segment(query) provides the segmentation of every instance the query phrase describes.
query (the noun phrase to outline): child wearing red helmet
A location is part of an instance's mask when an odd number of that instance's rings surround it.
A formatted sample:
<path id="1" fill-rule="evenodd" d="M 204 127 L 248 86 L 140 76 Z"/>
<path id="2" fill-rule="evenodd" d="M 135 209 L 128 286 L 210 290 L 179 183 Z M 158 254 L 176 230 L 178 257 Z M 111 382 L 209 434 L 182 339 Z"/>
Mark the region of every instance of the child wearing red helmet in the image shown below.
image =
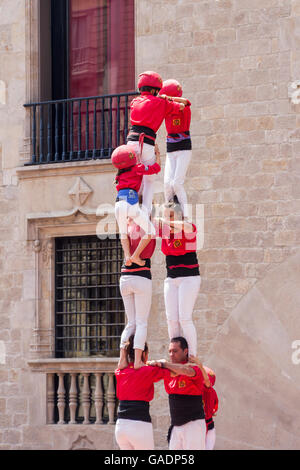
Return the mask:
<path id="1" fill-rule="evenodd" d="M 140 254 L 150 242 L 151 236 L 155 236 L 155 228 L 145 213 L 141 210 L 139 205 L 138 194 L 142 181 L 144 175 L 152 175 L 160 172 L 160 155 L 158 147 L 155 148 L 156 162 L 152 165 L 146 166 L 142 163 L 138 163 L 136 155 L 132 147 L 125 145 L 121 145 L 112 152 L 112 163 L 118 170 L 116 178 L 116 186 L 118 193 L 115 206 L 115 215 L 118 223 L 122 247 L 124 252 L 126 266 L 130 266 L 133 262 L 144 267 L 145 261 L 140 258 Z M 130 253 L 130 247 L 128 237 L 128 220 L 129 216 L 145 232 L 145 236 L 143 237 L 132 255 Z"/>
<path id="2" fill-rule="evenodd" d="M 163 82 L 163 86 L 159 95 L 175 102 L 184 103 L 185 105 L 184 109 L 166 116 L 165 122 L 167 133 L 167 151 L 164 178 L 165 200 L 167 202 L 171 201 L 176 194 L 184 215 L 186 218 L 188 214 L 187 207 L 187 196 L 184 187 L 185 176 L 191 159 L 192 154 L 191 150 L 192 148 L 190 134 L 191 110 L 191 105 L 190 101 L 182 97 L 182 88 L 179 82 L 173 79 L 170 79 Z"/>
<path id="3" fill-rule="evenodd" d="M 159 74 L 151 71 L 146 71 L 139 75 L 138 88 L 141 94 L 131 102 L 131 112 L 130 116 L 131 128 L 127 137 L 127 144 L 133 147 L 136 152 L 139 153 L 140 161 L 146 165 L 153 165 L 155 162 L 155 154 L 154 150 L 156 134 L 164 119 L 168 116 L 176 112 L 177 113 L 184 108 L 184 104 L 171 101 L 157 96 L 162 86 L 162 80 Z M 146 175 L 143 180 L 143 186 L 142 190 L 143 200 L 143 206 L 149 215 L 151 213 L 155 176 L 151 175 Z"/>

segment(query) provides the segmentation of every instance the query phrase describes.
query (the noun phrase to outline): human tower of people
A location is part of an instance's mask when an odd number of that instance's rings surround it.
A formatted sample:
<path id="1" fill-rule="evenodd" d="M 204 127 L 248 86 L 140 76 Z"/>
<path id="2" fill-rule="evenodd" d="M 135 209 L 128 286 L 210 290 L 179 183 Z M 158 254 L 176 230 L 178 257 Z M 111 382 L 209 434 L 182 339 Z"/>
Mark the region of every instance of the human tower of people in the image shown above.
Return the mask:
<path id="1" fill-rule="evenodd" d="M 121 336 L 119 365 L 115 373 L 117 382 L 118 414 L 115 431 L 116 440 L 121 450 L 154 450 L 154 442 L 149 403 L 154 397 L 154 383 L 163 380 L 169 403 L 171 423 L 168 434 L 169 450 L 213 450 L 215 442 L 215 430 L 213 418 L 218 408 L 218 398 L 214 389 L 215 373 L 197 358 L 197 333 L 192 318 L 193 310 L 200 287 L 201 280 L 196 251 L 196 226 L 188 220 L 187 199 L 184 183 L 186 172 L 192 156 L 190 131 L 191 113 L 191 102 L 182 97 L 182 88 L 177 80 L 171 79 L 164 82 L 157 72 L 148 71 L 139 75 L 138 84 L 140 95 L 132 101 L 130 116 L 131 127 L 127 137 L 127 144 L 116 148 L 112 154 L 112 163 L 117 168 L 116 183 L 117 194 L 115 210 L 124 257 L 120 280 L 120 290 L 124 304 L 127 322 Z M 155 249 L 157 236 L 161 238 L 161 249 L 166 258 L 167 277 L 164 282 L 164 296 L 169 338 L 169 360 L 148 361 L 147 326 L 152 300 L 151 258 Z M 157 132 L 165 119 L 167 134 L 167 148 L 164 181 L 165 202 L 162 214 L 154 215 L 152 207 L 155 177 L 161 171 L 160 152 L 155 141 Z"/>

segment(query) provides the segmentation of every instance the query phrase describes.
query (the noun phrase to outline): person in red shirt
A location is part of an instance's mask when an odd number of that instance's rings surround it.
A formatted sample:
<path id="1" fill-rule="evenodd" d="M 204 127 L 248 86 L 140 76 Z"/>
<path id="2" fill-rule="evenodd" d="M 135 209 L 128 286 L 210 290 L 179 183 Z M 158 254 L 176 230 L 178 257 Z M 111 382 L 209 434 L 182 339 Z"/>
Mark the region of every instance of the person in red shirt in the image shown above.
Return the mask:
<path id="1" fill-rule="evenodd" d="M 162 239 L 161 250 L 166 257 L 167 276 L 164 282 L 164 296 L 168 328 L 169 338 L 181 336 L 181 330 L 188 343 L 189 350 L 191 355 L 197 356 L 197 333 L 193 321 L 193 310 L 200 288 L 201 280 L 198 261 L 196 252 L 197 248 L 197 230 L 195 225 L 184 219 L 180 204 L 169 203 L 164 205 L 164 211 L 163 218 L 155 218 L 157 233 Z"/>
<path id="2" fill-rule="evenodd" d="M 141 259 L 145 261 L 145 266 L 142 267 L 133 262 L 130 266 L 123 265 L 121 269 L 120 284 L 120 289 L 125 309 L 127 319 L 127 323 L 122 333 L 120 347 L 124 348 L 126 343 L 131 335 L 135 334 L 134 339 L 134 350 L 135 354 L 134 365 L 135 370 L 143 366 L 142 356 L 147 334 L 147 324 L 151 306 L 152 296 L 151 260 L 156 244 L 156 239 L 152 238 L 147 246 L 140 255 Z M 130 256 L 134 253 L 144 235 L 143 230 L 130 219 L 128 225 L 128 236 L 130 251 Z"/>
<path id="3" fill-rule="evenodd" d="M 155 161 L 155 154 L 154 150 L 156 134 L 162 123 L 165 118 L 173 113 L 184 109 L 184 103 L 173 102 L 157 96 L 162 86 L 162 79 L 158 73 L 151 71 L 147 71 L 139 74 L 138 85 L 140 95 L 131 101 L 130 110 L 130 119 L 131 127 L 127 139 L 127 144 L 131 146 L 139 154 L 140 162 L 146 165 L 153 165 Z M 155 176 L 146 175 L 143 180 L 143 186 L 141 190 L 143 198 L 143 207 L 149 215 L 151 213 Z"/>
<path id="4" fill-rule="evenodd" d="M 218 410 L 218 405 L 219 403 L 218 396 L 214 388 L 216 377 L 215 372 L 210 368 L 204 365 L 204 368 L 208 376 L 210 382 L 210 386 L 208 387 L 205 385 L 203 389 L 203 395 L 202 393 L 206 425 L 206 450 L 213 450 L 215 445 L 216 435 L 213 417 L 215 416 Z M 202 365 L 198 358 L 191 356 L 189 358 L 189 362 Z"/>
<path id="5" fill-rule="evenodd" d="M 154 383 L 164 379 L 169 380 L 171 376 L 170 372 L 184 376 L 184 374 L 193 374 L 193 368 L 179 363 L 178 364 L 172 363 L 166 364 L 164 368 L 148 365 L 146 363 L 148 359 L 148 347 L 146 343 L 141 357 L 146 366 L 134 370 L 134 350 L 133 345 L 134 339 L 131 335 L 127 344 L 120 351 L 120 357 L 118 367 L 115 371 L 116 381 L 116 394 L 119 402 L 115 432 L 116 440 L 121 450 L 154 450 L 153 430 L 151 420 L 149 403 L 154 399 Z"/>
<path id="6" fill-rule="evenodd" d="M 206 450 L 213 450 L 215 445 L 216 437 L 216 432 L 214 420 L 213 418 L 216 414 L 218 410 L 219 401 L 217 393 L 214 388 L 216 377 L 214 371 L 206 366 L 204 366 L 209 378 L 211 385 L 209 388 L 205 387 L 204 388 L 203 398 L 205 415 L 207 429 L 206 438 Z"/>
<path id="7" fill-rule="evenodd" d="M 192 147 L 190 134 L 191 112 L 191 102 L 182 97 L 182 85 L 176 80 L 170 79 L 163 82 L 163 86 L 160 92 L 161 96 L 173 101 L 185 104 L 184 110 L 176 111 L 166 116 L 165 120 L 165 124 L 167 132 L 167 150 L 164 177 L 165 202 L 171 201 L 176 195 L 181 206 L 184 216 L 188 217 L 187 197 L 184 185 L 185 176 L 192 156 Z"/>
<path id="8" fill-rule="evenodd" d="M 160 172 L 160 155 L 158 147 L 156 147 L 156 162 L 150 166 L 146 166 L 140 163 L 138 165 L 136 155 L 133 149 L 126 145 L 122 145 L 114 150 L 111 157 L 113 165 L 119 169 L 116 178 L 116 188 L 118 192 L 115 207 L 115 215 L 118 223 L 121 241 L 125 258 L 125 264 L 129 266 L 134 263 L 144 267 L 145 261 L 140 258 L 140 254 L 146 247 L 150 243 L 151 237 L 155 235 L 155 229 L 148 216 L 140 209 L 138 197 L 138 193 L 144 175 L 151 175 Z M 129 240 L 127 234 L 128 217 L 134 220 L 134 222 L 143 229 L 145 235 L 140 241 L 133 254 L 130 254 Z"/>
<path id="9" fill-rule="evenodd" d="M 149 362 L 150 365 L 154 365 L 172 370 L 170 366 L 179 365 L 183 368 L 185 376 L 178 372 L 174 377 L 172 375 L 164 377 L 165 390 L 169 396 L 169 404 L 171 420 L 171 426 L 168 434 L 169 450 L 205 450 L 205 445 L 206 427 L 202 396 L 205 384 L 208 388 L 210 384 L 208 376 L 200 361 L 196 365 L 188 363 L 189 354 L 187 340 L 182 337 L 171 338 L 169 349 L 170 362 L 162 360 Z"/>

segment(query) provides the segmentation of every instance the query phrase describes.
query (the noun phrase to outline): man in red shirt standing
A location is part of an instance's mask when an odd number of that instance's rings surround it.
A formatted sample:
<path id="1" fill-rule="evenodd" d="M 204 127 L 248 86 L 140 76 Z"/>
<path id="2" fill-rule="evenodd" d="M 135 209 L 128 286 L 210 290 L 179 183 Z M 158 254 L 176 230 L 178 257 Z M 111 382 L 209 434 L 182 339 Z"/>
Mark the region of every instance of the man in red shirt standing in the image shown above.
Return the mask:
<path id="1" fill-rule="evenodd" d="M 204 385 L 210 388 L 210 380 L 202 364 L 194 365 L 188 364 L 188 346 L 185 338 L 181 337 L 171 339 L 169 350 L 170 362 L 164 361 L 152 361 L 148 364 L 154 365 L 171 370 L 172 365 L 182 364 L 182 370 L 185 375 L 179 374 L 164 378 L 165 389 L 169 396 L 169 403 L 171 419 L 171 425 L 168 436 L 169 446 L 169 450 L 205 450 L 206 426 L 202 397 Z"/>

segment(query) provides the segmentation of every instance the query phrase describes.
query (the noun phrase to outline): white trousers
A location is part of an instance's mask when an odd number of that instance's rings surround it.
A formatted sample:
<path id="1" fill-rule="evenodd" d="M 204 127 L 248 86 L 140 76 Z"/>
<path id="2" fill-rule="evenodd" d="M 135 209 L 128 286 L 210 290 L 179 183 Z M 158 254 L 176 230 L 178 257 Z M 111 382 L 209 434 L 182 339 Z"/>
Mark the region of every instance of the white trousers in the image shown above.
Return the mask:
<path id="1" fill-rule="evenodd" d="M 172 430 L 171 437 L 169 445 L 169 450 L 205 450 L 205 444 L 206 426 L 205 419 L 198 419 L 200 420 L 191 421 L 181 426 L 174 426 Z"/>
<path id="2" fill-rule="evenodd" d="M 118 419 L 116 423 L 115 430 L 115 437 L 118 444 L 121 450 L 154 450 L 154 445 L 153 430 L 152 423 L 140 421 L 125 419 Z"/>
<path id="3" fill-rule="evenodd" d="M 121 200 L 115 203 L 115 216 L 117 220 L 121 237 L 124 237 L 128 232 L 128 217 L 132 218 L 136 224 L 140 226 L 145 233 L 146 234 L 156 235 L 155 227 L 151 222 L 148 216 L 140 207 L 138 203 L 132 205 L 124 200 Z"/>
<path id="4" fill-rule="evenodd" d="M 174 337 L 183 336 L 187 341 L 190 355 L 197 356 L 197 333 L 192 318 L 194 306 L 200 289 L 201 279 L 200 275 L 194 276 L 172 278 L 166 278 L 164 282 L 164 297 L 169 336 L 170 340 Z"/>
<path id="5" fill-rule="evenodd" d="M 187 197 L 186 192 L 184 188 L 184 183 L 186 174 L 192 155 L 192 150 L 180 150 L 168 153 L 167 152 L 166 159 L 165 169 L 164 176 L 164 183 L 165 201 L 168 202 L 176 195 L 181 206 L 184 216 L 188 216 L 187 203 Z"/>
<path id="6" fill-rule="evenodd" d="M 156 178 L 156 174 L 151 175 L 144 175 L 143 180 L 139 194 L 142 194 L 143 200 L 143 209 L 149 214 L 151 213 L 154 190 L 154 185 Z M 147 166 L 152 165 L 156 162 L 155 147 L 149 144 L 145 143 L 143 145 L 142 155 L 140 157 L 140 162 Z M 139 141 L 128 141 L 127 144 L 133 147 L 136 152 L 139 152 Z"/>
<path id="7" fill-rule="evenodd" d="M 120 278 L 120 290 L 124 305 L 127 318 L 127 323 L 122 333 L 121 338 L 120 347 L 124 348 L 126 343 L 131 335 L 134 334 L 134 349 L 144 349 L 147 335 L 147 323 L 151 307 L 152 295 L 152 280 L 140 276 L 128 275 L 122 276 Z"/>
<path id="8" fill-rule="evenodd" d="M 209 430 L 206 435 L 206 450 L 213 450 L 215 445 L 216 437 L 216 431 L 214 427 L 213 429 Z"/>

